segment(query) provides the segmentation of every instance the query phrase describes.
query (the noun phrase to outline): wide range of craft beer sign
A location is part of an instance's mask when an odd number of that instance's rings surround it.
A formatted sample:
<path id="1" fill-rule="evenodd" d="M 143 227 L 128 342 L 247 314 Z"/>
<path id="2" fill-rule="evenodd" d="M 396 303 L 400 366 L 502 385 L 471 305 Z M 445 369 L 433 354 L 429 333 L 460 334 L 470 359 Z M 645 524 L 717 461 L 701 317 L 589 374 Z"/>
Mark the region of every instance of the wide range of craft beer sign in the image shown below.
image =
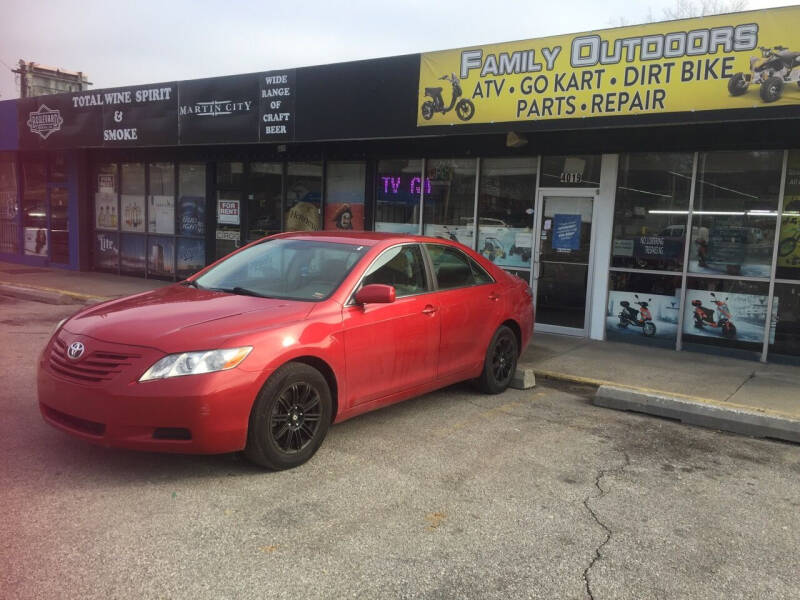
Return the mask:
<path id="1" fill-rule="evenodd" d="M 794 104 L 800 104 L 800 6 L 763 10 L 604 30 L 592 32 L 421 54 L 417 117 L 417 126 L 424 126 L 531 121 L 718 110 Z"/>

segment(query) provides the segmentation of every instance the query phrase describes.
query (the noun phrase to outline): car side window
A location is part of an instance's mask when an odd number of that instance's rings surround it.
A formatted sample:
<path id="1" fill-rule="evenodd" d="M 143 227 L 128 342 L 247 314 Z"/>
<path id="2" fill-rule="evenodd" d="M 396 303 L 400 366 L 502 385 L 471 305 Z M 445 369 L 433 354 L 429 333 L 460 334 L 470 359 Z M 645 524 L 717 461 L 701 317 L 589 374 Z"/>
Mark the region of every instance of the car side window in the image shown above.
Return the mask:
<path id="1" fill-rule="evenodd" d="M 423 293 L 429 290 L 421 249 L 417 244 L 393 247 L 382 253 L 369 267 L 362 281 L 362 285 L 377 284 L 392 285 L 395 289 L 396 297 L 400 297 Z"/>
<path id="2" fill-rule="evenodd" d="M 456 248 L 435 244 L 426 244 L 426 248 L 431 259 L 433 268 L 438 284 L 439 289 L 443 290 L 482 284 L 493 282 L 491 277 L 473 260 Z"/>

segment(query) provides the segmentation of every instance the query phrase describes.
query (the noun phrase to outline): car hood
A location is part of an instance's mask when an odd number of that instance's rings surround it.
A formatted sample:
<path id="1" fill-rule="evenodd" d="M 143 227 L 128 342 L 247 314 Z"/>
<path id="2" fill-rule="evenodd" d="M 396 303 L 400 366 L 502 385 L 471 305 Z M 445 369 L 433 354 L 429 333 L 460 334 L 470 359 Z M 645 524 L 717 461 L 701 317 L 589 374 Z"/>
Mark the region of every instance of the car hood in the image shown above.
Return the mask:
<path id="1" fill-rule="evenodd" d="M 172 285 L 160 289 L 104 303 L 88 309 L 71 318 L 64 327 L 67 331 L 107 342 L 155 348 L 167 352 L 207 349 L 224 346 L 231 338 L 303 319 L 316 304 L 309 302 L 253 297 L 198 289 L 183 285 Z"/>

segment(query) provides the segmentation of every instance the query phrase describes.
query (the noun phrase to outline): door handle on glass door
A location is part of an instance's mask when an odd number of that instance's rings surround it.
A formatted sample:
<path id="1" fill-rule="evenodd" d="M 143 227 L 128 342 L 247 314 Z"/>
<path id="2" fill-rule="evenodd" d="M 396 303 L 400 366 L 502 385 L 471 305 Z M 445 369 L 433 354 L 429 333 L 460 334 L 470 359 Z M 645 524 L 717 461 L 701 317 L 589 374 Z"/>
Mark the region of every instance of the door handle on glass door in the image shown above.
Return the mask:
<path id="1" fill-rule="evenodd" d="M 438 308 L 431 305 L 426 305 L 424 309 L 422 311 L 423 314 L 432 315 L 436 313 L 438 309 Z"/>

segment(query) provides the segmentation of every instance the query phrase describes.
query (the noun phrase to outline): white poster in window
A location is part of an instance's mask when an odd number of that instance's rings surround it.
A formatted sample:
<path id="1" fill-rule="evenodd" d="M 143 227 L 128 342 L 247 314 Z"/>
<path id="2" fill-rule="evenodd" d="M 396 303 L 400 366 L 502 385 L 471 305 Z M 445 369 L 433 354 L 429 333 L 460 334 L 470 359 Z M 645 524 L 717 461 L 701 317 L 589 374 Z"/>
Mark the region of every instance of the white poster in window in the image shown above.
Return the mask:
<path id="1" fill-rule="evenodd" d="M 113 192 L 97 192 L 95 195 L 95 228 L 102 230 L 116 230 L 118 225 L 117 204 L 117 195 Z"/>
<path id="2" fill-rule="evenodd" d="M 145 200 L 143 196 L 122 194 L 121 199 L 121 227 L 122 231 L 141 232 L 145 232 Z"/>
<path id="3" fill-rule="evenodd" d="M 240 225 L 240 200 L 218 200 L 217 205 L 217 220 L 218 224 Z"/>
<path id="4" fill-rule="evenodd" d="M 40 256 L 47 257 L 48 253 L 48 230 L 43 228 L 31 227 L 24 228 L 24 247 L 26 255 Z"/>
<path id="5" fill-rule="evenodd" d="M 149 224 L 148 231 L 164 234 L 174 234 L 174 197 L 170 195 L 151 195 L 149 202 L 149 212 L 148 216 Z"/>

